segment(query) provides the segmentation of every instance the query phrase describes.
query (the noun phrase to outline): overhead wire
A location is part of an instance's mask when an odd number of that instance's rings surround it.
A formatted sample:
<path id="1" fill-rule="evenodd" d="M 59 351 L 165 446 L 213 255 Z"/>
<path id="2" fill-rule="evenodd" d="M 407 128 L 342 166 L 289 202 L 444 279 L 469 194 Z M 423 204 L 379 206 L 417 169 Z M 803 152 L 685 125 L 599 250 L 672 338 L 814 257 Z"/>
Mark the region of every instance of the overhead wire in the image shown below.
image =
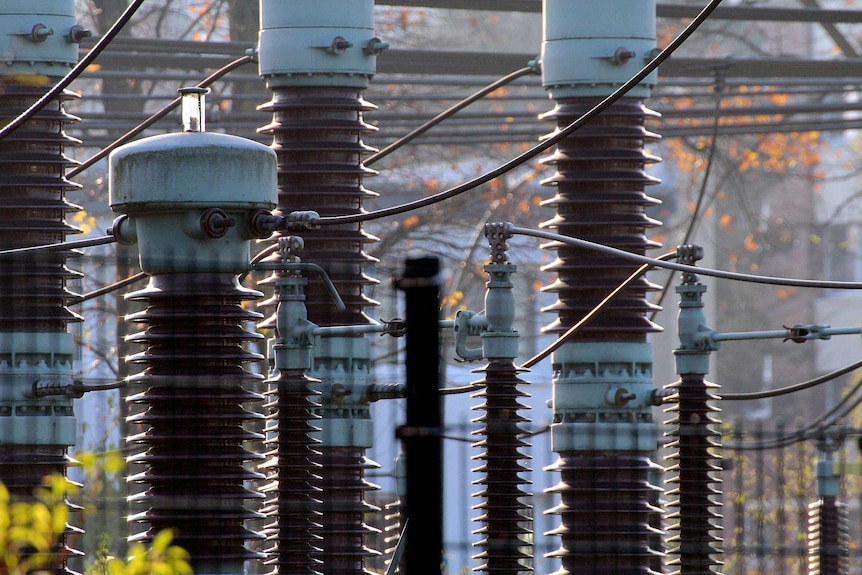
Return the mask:
<path id="1" fill-rule="evenodd" d="M 110 284 L 98 289 L 83 294 L 73 299 L 70 303 L 73 304 L 79 304 L 123 288 L 133 284 L 147 277 L 149 275 L 145 272 L 139 272 L 122 280 Z"/>
<path id="2" fill-rule="evenodd" d="M 314 221 L 317 225 L 337 225 L 361 222 L 401 214 L 435 204 L 457 196 L 495 179 L 534 158 L 576 131 L 628 93 L 633 88 L 648 76 L 674 53 L 699 27 L 720 4 L 722 0 L 710 0 L 707 6 L 653 59 L 638 72 L 616 90 L 580 117 L 542 142 L 496 168 L 464 183 L 431 196 L 396 206 L 357 214 L 323 217 Z"/>
<path id="3" fill-rule="evenodd" d="M 35 252 L 46 251 L 55 251 L 70 250 L 80 248 L 93 247 L 113 243 L 117 241 L 113 235 L 106 235 L 93 238 L 51 244 L 47 244 L 4 250 L 0 251 L 0 258 L 22 255 L 28 255 Z"/>
<path id="4" fill-rule="evenodd" d="M 716 74 L 714 87 L 715 99 L 710 146 L 705 162 L 705 168 L 696 200 L 688 225 L 680 245 L 689 244 L 701 215 L 701 210 L 705 198 L 717 147 L 717 142 L 719 134 L 719 127 L 721 112 L 722 95 L 724 91 L 724 78 L 721 71 L 716 70 Z M 669 291 L 674 279 L 674 274 L 669 274 L 655 303 L 656 306 L 661 307 Z M 651 314 L 651 319 L 655 319 L 658 310 Z"/>
<path id="5" fill-rule="evenodd" d="M 380 160 L 423 134 L 435 126 L 452 117 L 458 112 L 491 93 L 517 79 L 532 73 L 537 73 L 537 69 L 532 66 L 527 66 L 511 73 L 488 85 L 448 108 L 370 156 L 363 162 L 367 166 Z"/>
<path id="6" fill-rule="evenodd" d="M 125 26 L 144 2 L 144 0 L 134 0 L 94 46 L 74 67 L 47 92 L 28 108 L 7 124 L 0 128 L 0 141 L 4 138 L 23 125 L 56 98 L 91 64 L 110 43 L 114 38 Z"/>
<path id="7" fill-rule="evenodd" d="M 815 378 L 785 387 L 775 389 L 752 392 L 729 392 L 721 393 L 721 399 L 727 401 L 755 400 L 778 397 L 811 388 L 831 381 L 841 376 L 856 370 L 862 368 L 862 359 L 844 367 Z"/>
<path id="8" fill-rule="evenodd" d="M 166 116 L 182 102 L 182 97 L 176 97 L 168 104 L 132 129 L 74 168 L 65 175 L 70 178 L 74 177 L 95 164 L 108 155 L 116 148 L 128 142 L 152 125 Z M 244 65 L 254 62 L 254 58 L 250 56 L 245 56 L 229 63 L 205 78 L 195 86 L 199 88 L 206 88 L 232 71 Z"/>
<path id="9" fill-rule="evenodd" d="M 599 313 L 620 293 L 654 266 L 645 263 L 635 270 L 631 275 L 612 291 L 583 317 L 553 342 L 543 350 L 519 366 L 520 369 L 528 369 L 543 360 L 560 347 L 568 340 L 577 333 L 591 320 Z M 677 257 L 677 250 L 658 256 L 657 260 L 664 261 Z"/>
<path id="10" fill-rule="evenodd" d="M 753 283 L 794 287 L 825 289 L 847 289 L 858 290 L 862 289 L 862 282 L 850 282 L 786 278 L 739 273 L 703 267 L 699 267 L 659 260 L 581 239 L 562 235 L 556 233 L 513 226 L 510 232 L 520 235 L 525 235 L 558 242 L 611 255 L 643 264 L 647 264 L 657 267 L 684 272 L 704 275 L 723 279 Z"/>
<path id="11" fill-rule="evenodd" d="M 760 450 L 782 448 L 803 441 L 817 437 L 843 417 L 847 415 L 862 403 L 862 394 L 852 403 L 848 407 L 844 407 L 850 400 L 862 387 L 862 378 L 848 393 L 833 407 L 800 430 L 774 438 L 769 441 L 760 441 L 723 444 L 726 448 L 736 450 Z"/>

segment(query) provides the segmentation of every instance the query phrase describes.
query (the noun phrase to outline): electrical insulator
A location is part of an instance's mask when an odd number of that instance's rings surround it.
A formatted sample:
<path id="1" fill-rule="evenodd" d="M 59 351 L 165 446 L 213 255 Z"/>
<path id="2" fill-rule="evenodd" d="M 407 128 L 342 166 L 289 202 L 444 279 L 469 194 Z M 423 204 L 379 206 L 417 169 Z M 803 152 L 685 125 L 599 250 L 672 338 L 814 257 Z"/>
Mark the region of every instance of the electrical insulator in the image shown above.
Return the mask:
<path id="1" fill-rule="evenodd" d="M 362 142 L 363 135 L 377 129 L 363 120 L 363 113 L 377 108 L 360 97 L 376 70 L 376 55 L 383 46 L 374 33 L 374 0 L 261 0 L 260 73 L 272 91 L 272 100 L 258 108 L 272 114 L 272 121 L 258 130 L 273 137 L 271 148 L 278 154 L 279 210 L 283 213 L 313 209 L 323 217 L 362 213 L 364 200 L 377 195 L 364 187 L 362 180 L 377 173 L 363 165 L 362 156 L 374 150 Z M 374 438 L 366 392 L 371 356 L 370 345 L 363 335 L 347 336 L 322 336 L 314 351 L 314 366 L 308 374 L 321 380 L 317 425 L 320 429 L 320 509 L 320 570 L 326 575 L 356 575 L 365 572 L 365 559 L 378 553 L 366 546 L 365 537 L 375 531 L 364 522 L 364 514 L 377 509 L 366 501 L 365 493 L 377 487 L 365 480 L 365 471 L 378 465 L 364 457 Z M 364 267 L 375 260 L 364 251 L 364 245 L 378 240 L 364 231 L 360 224 L 326 226 L 303 233 L 303 259 L 323 266 L 347 305 L 345 311 L 334 310 L 327 288 L 318 279 L 311 279 L 305 292 L 309 320 L 322 327 L 372 324 L 364 309 L 375 304 L 363 292 L 376 281 L 365 274 Z"/>
<path id="2" fill-rule="evenodd" d="M 147 138 L 115 149 L 110 156 L 110 201 L 112 209 L 122 215 L 121 236 L 138 244 L 141 268 L 150 278 L 148 286 L 126 297 L 147 303 L 147 309 L 126 319 L 145 326 L 144 331 L 128 336 L 129 342 L 145 345 L 145 350 L 127 359 L 146 370 L 129 378 L 129 403 L 139 409 L 128 421 L 143 430 L 127 439 L 138 451 L 128 458 L 129 465 L 145 467 L 128 480 L 146 488 L 130 498 L 130 521 L 147 527 L 132 540 L 151 540 L 160 529 L 175 529 L 176 543 L 189 551 L 194 571 L 200 573 L 245 573 L 245 560 L 263 558 L 245 544 L 264 537 L 248 528 L 247 522 L 263 516 L 251 508 L 264 497 L 249 485 L 264 477 L 246 468 L 263 457 L 246 450 L 245 443 L 263 438 L 247 429 L 248 425 L 264 417 L 243 407 L 264 397 L 250 390 L 264 378 L 243 366 L 262 360 L 262 355 L 246 350 L 242 344 L 263 338 L 245 327 L 262 316 L 244 308 L 243 301 L 260 298 L 263 294 L 240 286 L 237 276 L 249 269 L 253 215 L 276 206 L 276 155 L 266 147 L 239 137 L 192 130 Z M 199 128 L 205 126 L 197 90 L 187 91 L 184 124 Z"/>
<path id="3" fill-rule="evenodd" d="M 547 556 L 561 560 L 562 571 L 574 574 L 617 573 L 650 573 L 662 551 L 655 547 L 659 510 L 652 506 L 657 488 L 650 481 L 655 465 L 651 460 L 657 448 L 657 427 L 653 421 L 649 399 L 652 388 L 652 350 L 646 336 L 661 329 L 645 316 L 656 309 L 645 296 L 659 287 L 642 278 L 634 282 L 553 355 L 554 391 L 551 443 L 560 458 L 547 469 L 560 472 L 560 482 L 548 492 L 560 495 L 561 503 L 549 512 L 560 515 L 560 526 L 549 533 L 560 537 L 560 548 Z M 641 103 L 649 94 L 654 75 L 589 123 L 559 142 L 554 152 L 542 161 L 556 171 L 542 183 L 557 192 L 541 204 L 557 212 L 542 225 L 563 235 L 581 238 L 642 255 L 659 245 L 646 238 L 646 230 L 661 223 L 646 215 L 646 208 L 658 202 L 646 194 L 644 188 L 659 181 L 645 172 L 645 166 L 660 160 L 645 151 L 645 143 L 659 137 L 645 128 L 645 120 L 657 115 Z M 557 105 L 541 118 L 556 122 L 557 130 L 567 126 L 639 71 L 655 47 L 655 2 L 648 0 L 611 0 L 605 2 L 575 1 L 545 3 L 542 54 L 543 84 Z M 557 258 L 543 269 L 557 274 L 557 279 L 543 290 L 557 294 L 557 302 L 544 309 L 558 316 L 544 331 L 562 335 L 631 274 L 634 266 L 626 260 L 550 241 L 545 247 L 555 250 Z"/>
<path id="4" fill-rule="evenodd" d="M 78 254 L 72 250 L 35 251 L 21 258 L 0 258 L 0 478 L 15 499 L 28 500 L 47 474 L 67 475 L 68 448 L 76 443 L 76 422 L 72 395 L 35 393 L 37 385 L 64 387 L 72 384 L 74 342 L 67 325 L 83 319 L 66 306 L 76 296 L 67 289 L 67 282 L 83 275 L 66 267 L 68 259 Z M 64 153 L 67 146 L 81 143 L 65 133 L 66 126 L 80 120 L 65 110 L 65 102 L 79 96 L 66 90 L 32 118 L 0 140 L 0 250 L 59 243 L 82 231 L 66 222 L 67 217 L 81 208 L 66 201 L 66 193 L 81 187 L 66 178 L 66 169 L 77 164 Z M 78 62 L 78 43 L 69 33 L 76 29 L 74 0 L 39 2 L 10 0 L 0 3 L 0 86 L 0 118 L 11 121 L 38 100 Z M 50 567 L 56 573 L 66 570 L 66 559 L 79 553 L 68 548 L 58 553 L 59 563 Z"/>

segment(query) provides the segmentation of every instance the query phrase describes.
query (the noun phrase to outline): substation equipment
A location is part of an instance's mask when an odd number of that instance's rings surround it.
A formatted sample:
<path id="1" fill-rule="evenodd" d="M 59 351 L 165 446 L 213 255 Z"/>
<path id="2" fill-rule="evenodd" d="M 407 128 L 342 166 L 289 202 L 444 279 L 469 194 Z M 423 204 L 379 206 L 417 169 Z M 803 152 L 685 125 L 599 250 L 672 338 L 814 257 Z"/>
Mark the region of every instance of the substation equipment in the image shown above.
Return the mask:
<path id="1" fill-rule="evenodd" d="M 419 290 L 439 299 L 437 262 L 411 258 L 398 286 L 409 295 L 407 325 L 370 318 L 367 244 L 376 241 L 360 223 L 317 225 L 319 218 L 361 214 L 372 193 L 363 183 L 377 173 L 363 165 L 363 135 L 375 129 L 362 116 L 376 107 L 362 98 L 387 44 L 374 34 L 374 0 L 261 0 L 261 30 L 256 55 L 272 99 L 258 108 L 273 118 L 258 131 L 272 136 L 271 146 L 205 130 L 205 89 L 183 90 L 183 130 L 121 146 L 110 155 L 110 206 L 119 215 L 112 229 L 116 242 L 137 244 L 149 285 L 126 296 L 147 306 L 127 319 L 144 327 L 127 338 L 144 349 L 127 359 L 144 370 L 128 378 L 133 469 L 130 521 L 144 527 L 132 540 L 151 540 L 160 529 L 173 528 L 200 575 L 247 573 L 252 560 L 274 573 L 356 575 L 368 572 L 366 560 L 381 552 L 370 548 L 368 470 L 378 466 L 365 455 L 374 442 L 370 402 L 417 393 L 410 366 L 405 384 L 373 386 L 369 333 L 409 336 L 439 329 L 435 306 L 410 302 Z M 680 380 L 661 392 L 654 389 L 650 335 L 661 329 L 646 316 L 658 309 L 646 297 L 659 286 L 638 278 L 591 323 L 553 353 L 551 447 L 558 459 L 546 470 L 559 473 L 554 509 L 560 574 L 716 573 L 720 566 L 715 389 L 705 381 L 709 355 L 724 337 L 706 327 L 702 298 L 705 288 L 692 271 L 682 276 L 677 363 Z M 67 290 L 69 250 L 45 250 L 23 262 L 0 255 L 0 480 L 23 497 L 50 471 L 65 473 L 67 448 L 75 444 L 71 322 L 81 319 L 65 307 L 75 296 Z M 509 260 L 510 223 L 488 223 L 485 230 L 491 254 L 484 311 L 460 311 L 454 322 L 457 354 L 464 360 L 484 360 L 476 387 L 478 518 L 477 570 L 495 575 L 532 573 L 533 546 L 528 468 L 524 380 L 519 376 L 513 276 L 518 268 Z M 590 123 L 561 141 L 542 162 L 555 170 L 543 183 L 555 193 L 542 204 L 556 212 L 542 227 L 641 255 L 658 246 L 645 233 L 661 223 L 650 218 L 647 165 L 658 161 L 644 146 L 659 136 L 645 129 L 652 76 Z M 540 117 L 564 128 L 633 76 L 656 54 L 655 3 L 651 0 L 545 0 L 541 79 L 556 107 Z M 79 208 L 64 200 L 68 190 L 65 125 L 76 120 L 62 109 L 66 95 L 0 143 L 0 249 L 63 243 L 75 230 L 63 217 Z M 57 13 L 34 14 L 29 3 L 11 0 L 0 6 L 0 45 L 11 55 L 0 68 L 0 109 L 3 117 L 16 115 L 75 64 L 83 30 L 74 23 L 74 1 L 47 2 Z M 439 531 L 411 540 L 411 512 L 438 513 L 440 484 L 423 465 L 439 459 L 440 421 L 408 406 L 408 423 L 397 430 L 405 446 L 406 495 L 391 517 L 398 531 L 407 524 L 407 554 L 401 573 L 439 573 Z M 544 331 L 561 336 L 631 274 L 630 261 L 550 240 L 556 259 L 544 268 L 558 277 L 543 290 L 557 294 L 557 302 L 544 310 L 558 316 Z M 812 506 L 812 573 L 847 571 L 835 550 L 844 544 L 830 442 L 823 440 L 818 467 L 820 504 Z M 674 513 L 663 519 L 654 406 L 672 402 L 669 506 Z M 264 294 L 242 286 L 239 278 L 251 270 L 272 272 L 261 284 L 272 288 L 269 319 L 247 307 Z M 694 266 L 702 250 L 683 245 L 676 257 Z M 268 349 L 268 376 L 249 367 L 265 357 L 249 347 Z M 253 262 L 250 249 L 257 240 L 269 256 Z M 824 326 L 810 326 L 804 338 L 826 337 Z M 468 348 L 467 336 L 480 336 L 481 348 Z M 434 551 L 430 560 L 416 550 L 425 544 Z M 434 455 L 411 458 L 411 447 Z M 274 330 L 268 343 L 256 328 Z M 263 454 L 248 447 L 262 441 Z"/>
<path id="2" fill-rule="evenodd" d="M 553 355 L 553 420 L 550 445 L 559 458 L 548 470 L 560 473 L 560 482 L 550 490 L 561 498 L 553 512 L 560 516 L 560 526 L 551 533 L 560 536 L 560 548 L 550 555 L 560 559 L 564 573 L 659 573 L 663 555 L 656 505 L 660 488 L 650 483 L 658 431 L 652 415 L 652 350 L 647 336 L 661 330 L 646 317 L 657 308 L 646 297 L 658 287 L 642 278 L 614 299 L 607 309 Z M 661 224 L 646 215 L 646 207 L 658 202 L 646 194 L 644 188 L 659 181 L 645 172 L 645 166 L 660 160 L 645 151 L 645 144 L 659 137 L 643 127 L 647 118 L 657 115 L 643 105 L 657 79 L 653 74 L 586 126 L 561 141 L 543 163 L 556 171 L 542 182 L 556 193 L 541 204 L 557 213 L 541 225 L 562 234 L 600 243 L 642 255 L 659 245 L 646 238 L 646 230 Z M 540 117 L 564 128 L 636 74 L 656 52 L 655 3 L 650 0 L 601 2 L 546 0 L 543 11 L 542 82 L 556 106 Z M 543 331 L 561 335 L 628 277 L 632 264 L 620 259 L 550 241 L 545 247 L 556 252 L 556 259 L 542 269 L 557 274 L 557 280 L 542 289 L 557 294 L 557 302 L 543 310 L 558 315 Z"/>
<path id="3" fill-rule="evenodd" d="M 66 266 L 68 261 L 81 252 L 63 249 L 0 258 L 0 447 L 0 478 L 14 498 L 29 499 L 47 474 L 65 475 L 70 462 L 66 451 L 76 443 L 76 420 L 73 403 L 74 341 L 68 327 L 82 318 L 67 307 L 76 296 L 66 284 L 82 275 Z M 66 155 L 66 148 L 81 142 L 64 133 L 67 126 L 80 120 L 65 111 L 65 102 L 79 96 L 66 90 L 32 118 L 0 142 L 0 250 L 62 243 L 81 230 L 67 223 L 65 218 L 81 208 L 66 200 L 66 194 L 81 187 L 65 178 L 65 170 L 76 163 Z M 78 62 L 78 43 L 90 34 L 75 22 L 75 0 L 34 3 L 23 0 L 11 0 L 0 3 L 0 118 L 13 118 L 29 107 Z M 53 567 L 57 573 L 67 570 L 65 560 Z M 64 556 L 72 556 L 78 552 L 67 547 Z"/>

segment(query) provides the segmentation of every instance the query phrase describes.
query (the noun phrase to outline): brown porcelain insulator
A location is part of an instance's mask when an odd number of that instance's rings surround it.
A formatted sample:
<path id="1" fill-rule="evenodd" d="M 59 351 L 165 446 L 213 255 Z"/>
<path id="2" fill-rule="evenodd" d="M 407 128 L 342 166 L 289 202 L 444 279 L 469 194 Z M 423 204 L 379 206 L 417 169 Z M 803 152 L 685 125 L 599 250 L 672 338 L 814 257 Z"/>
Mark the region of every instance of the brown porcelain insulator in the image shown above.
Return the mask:
<path id="1" fill-rule="evenodd" d="M 146 367 L 143 372 L 130 378 L 131 390 L 140 390 L 126 400 L 140 407 L 140 413 L 128 417 L 129 424 L 143 430 L 127 439 L 129 445 L 144 449 L 128 458 L 131 465 L 143 465 L 146 470 L 127 479 L 145 490 L 129 499 L 133 510 L 129 520 L 149 527 L 132 540 L 149 540 L 162 529 L 175 529 L 175 542 L 189 552 L 195 572 L 222 572 L 226 569 L 243 569 L 243 561 L 262 558 L 262 554 L 247 549 L 246 542 L 263 539 L 263 535 L 247 529 L 246 522 L 263 516 L 248 508 L 264 496 L 248 486 L 263 476 L 247 470 L 248 463 L 264 459 L 243 447 L 246 442 L 263 438 L 247 430 L 245 426 L 264 417 L 243 408 L 246 403 L 262 401 L 262 396 L 247 389 L 264 378 L 242 367 L 263 357 L 243 348 L 244 342 L 262 339 L 260 335 L 246 330 L 245 325 L 262 317 L 243 308 L 242 301 L 260 298 L 260 292 L 241 287 L 234 275 L 219 273 L 178 273 L 151 276 L 148 287 L 127 295 L 130 300 L 146 302 L 147 309 L 127 317 L 130 322 L 145 324 L 146 330 L 127 337 L 128 341 L 146 346 L 146 350 L 128 358 L 128 362 Z"/>
<path id="2" fill-rule="evenodd" d="M 482 513 L 473 520 L 483 525 L 474 532 L 483 538 L 475 545 L 482 551 L 473 557 L 481 562 L 474 570 L 492 575 L 516 574 L 523 575 L 531 573 L 533 554 L 531 508 L 528 502 L 529 494 L 521 488 L 530 482 L 521 475 L 531 470 L 525 464 L 530 458 L 522 450 L 531 445 L 522 438 L 526 432 L 522 426 L 531 421 L 520 412 L 529 408 L 519 401 L 528 395 L 517 387 L 527 383 L 517 377 L 517 370 L 511 360 L 493 359 L 480 371 L 486 375 L 479 383 L 485 388 L 472 396 L 485 400 L 472 409 L 483 413 L 472 421 L 482 426 L 473 434 L 483 437 L 473 446 L 481 451 L 471 458 L 482 463 L 472 471 L 481 475 L 473 483 L 482 487 L 473 497 L 481 498 L 481 502 L 473 507 Z"/>

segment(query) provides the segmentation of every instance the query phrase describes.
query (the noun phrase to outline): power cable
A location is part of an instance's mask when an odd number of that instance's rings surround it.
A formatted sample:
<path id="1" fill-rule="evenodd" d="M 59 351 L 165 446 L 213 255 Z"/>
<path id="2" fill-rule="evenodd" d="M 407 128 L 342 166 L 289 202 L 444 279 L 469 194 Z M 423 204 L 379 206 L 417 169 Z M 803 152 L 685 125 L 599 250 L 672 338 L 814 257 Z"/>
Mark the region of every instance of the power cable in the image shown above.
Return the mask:
<path id="1" fill-rule="evenodd" d="M 268 246 L 262 250 L 251 259 L 250 264 L 252 266 L 258 263 L 268 256 L 275 252 L 279 249 L 279 243 L 273 243 Z M 246 279 L 250 272 L 245 272 L 239 276 L 238 281 L 241 283 Z"/>
<path id="2" fill-rule="evenodd" d="M 558 338 L 543 350 L 522 364 L 518 369 L 528 369 L 544 359 L 559 348 L 569 339 L 578 332 L 594 317 L 606 307 L 616 296 L 654 266 L 647 264 L 643 264 L 607 296 L 593 308 L 580 320 L 572 326 Z M 677 257 L 677 250 L 658 256 L 657 260 L 664 261 Z"/>
<path id="3" fill-rule="evenodd" d="M 537 73 L 536 67 L 527 66 L 509 74 L 492 83 L 462 100 L 383 148 L 366 159 L 364 163 L 367 166 L 376 162 L 402 147 L 440 123 L 453 116 L 458 112 L 501 87 L 507 85 L 517 79 L 532 73 Z"/>
<path id="4" fill-rule="evenodd" d="M 131 140 L 152 125 L 166 116 L 182 102 L 182 97 L 176 97 L 171 102 L 126 133 L 75 168 L 66 173 L 67 178 L 73 178 L 105 157 L 113 150 Z M 246 64 L 254 62 L 254 58 L 250 56 L 244 56 L 224 66 L 207 77 L 195 86 L 199 88 L 206 88 L 232 71 Z"/>
<path id="5" fill-rule="evenodd" d="M 434 195 L 401 205 L 363 213 L 319 218 L 314 222 L 321 225 L 337 225 L 361 222 L 396 215 L 435 204 L 459 195 L 495 179 L 534 158 L 573 133 L 613 104 L 648 76 L 666 60 L 686 41 L 720 4 L 722 0 L 711 0 L 708 4 L 670 44 L 636 74 L 611 94 L 570 124 L 550 137 L 495 169 L 464 183 Z"/>
<path id="6" fill-rule="evenodd" d="M 107 235 L 94 238 L 52 244 L 48 244 L 5 250 L 0 251 L 0 257 L 8 257 L 20 255 L 28 255 L 34 252 L 45 251 L 70 250 L 78 248 L 82 248 L 91 247 L 113 243 L 117 241 L 113 235 Z"/>
<path id="7" fill-rule="evenodd" d="M 124 380 L 109 383 L 97 384 L 90 384 L 82 382 L 78 383 L 77 382 L 70 385 L 68 389 L 72 392 L 77 393 L 83 393 L 97 391 L 104 391 L 124 388 L 128 386 L 128 381 Z"/>
<path id="8" fill-rule="evenodd" d="M 763 276 L 739 273 L 662 261 L 578 238 L 571 237 L 551 232 L 513 226 L 510 231 L 514 234 L 525 235 L 563 243 L 577 247 L 593 250 L 639 263 L 682 272 L 698 274 L 724 279 L 769 285 L 824 289 L 847 289 L 858 290 L 862 289 L 862 282 L 844 282 Z"/>
<path id="9" fill-rule="evenodd" d="M 770 441 L 749 442 L 730 444 L 724 444 L 723 447 L 735 450 L 765 450 L 785 447 L 815 437 L 832 425 L 839 419 L 847 415 L 862 403 L 862 394 L 849 407 L 843 408 L 862 387 L 862 378 L 838 403 L 805 427 L 792 433 L 775 438 Z"/>
<path id="10" fill-rule="evenodd" d="M 18 116 L 0 129 L 0 141 L 28 121 L 57 97 L 93 62 L 123 28 L 142 5 L 145 0 L 134 0 L 107 32 L 81 60 L 58 82 L 44 95 Z"/>
<path id="11" fill-rule="evenodd" d="M 814 387 L 833 380 L 841 376 L 856 370 L 862 368 L 862 360 L 834 371 L 812 379 L 792 385 L 776 389 L 753 392 L 721 393 L 721 399 L 727 401 L 752 400 L 771 398 L 777 397 Z"/>
<path id="12" fill-rule="evenodd" d="M 710 150 L 707 155 L 705 168 L 695 205 L 687 228 L 680 245 L 688 245 L 701 215 L 701 209 L 704 201 L 717 147 L 718 132 L 721 114 L 722 93 L 724 92 L 725 84 L 722 70 L 716 70 L 714 87 L 715 97 L 715 104 L 713 116 Z M 674 278 L 674 274 L 669 274 L 655 303 L 660 308 L 664 302 Z M 651 314 L 650 319 L 654 320 L 658 310 Z"/>
<path id="13" fill-rule="evenodd" d="M 473 384 L 468 385 L 453 387 L 446 387 L 438 389 L 441 395 L 453 395 L 457 394 L 470 393 L 475 391 L 479 391 L 485 388 L 485 385 Z"/>
<path id="14" fill-rule="evenodd" d="M 70 303 L 73 305 L 82 303 L 91 299 L 105 295 L 114 291 L 133 284 L 149 276 L 144 272 L 139 272 L 131 276 L 100 288 L 81 295 L 73 299 Z"/>

